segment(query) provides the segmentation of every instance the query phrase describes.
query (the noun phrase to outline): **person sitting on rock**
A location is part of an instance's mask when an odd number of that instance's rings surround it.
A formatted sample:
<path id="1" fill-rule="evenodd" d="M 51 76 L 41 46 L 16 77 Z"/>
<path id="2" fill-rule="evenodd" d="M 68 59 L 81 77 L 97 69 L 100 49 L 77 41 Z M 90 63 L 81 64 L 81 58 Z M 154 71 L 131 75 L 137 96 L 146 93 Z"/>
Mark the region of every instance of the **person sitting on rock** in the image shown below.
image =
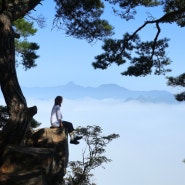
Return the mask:
<path id="1" fill-rule="evenodd" d="M 82 139 L 82 136 L 77 135 L 75 131 L 72 123 L 67 121 L 63 121 L 62 113 L 61 112 L 60 108 L 63 101 L 63 97 L 61 96 L 57 96 L 55 99 L 53 107 L 51 113 L 50 121 L 52 129 L 53 127 L 55 128 L 59 128 L 65 126 L 63 127 L 67 128 L 67 130 L 70 136 L 70 143 L 73 144 L 79 144 L 79 141 L 78 140 Z"/>

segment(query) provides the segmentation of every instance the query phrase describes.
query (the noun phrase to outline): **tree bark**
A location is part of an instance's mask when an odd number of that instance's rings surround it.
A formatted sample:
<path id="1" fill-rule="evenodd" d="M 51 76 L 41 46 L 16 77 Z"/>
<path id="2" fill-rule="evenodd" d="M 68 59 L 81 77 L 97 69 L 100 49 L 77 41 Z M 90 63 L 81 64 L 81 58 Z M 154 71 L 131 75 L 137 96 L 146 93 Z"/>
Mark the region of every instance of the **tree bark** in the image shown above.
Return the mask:
<path id="1" fill-rule="evenodd" d="M 26 100 L 23 94 L 18 81 L 16 72 L 15 59 L 15 47 L 14 42 L 15 34 L 13 30 L 11 21 L 10 17 L 6 14 L 0 14 L 0 84 L 1 88 L 10 116 L 9 122 L 8 123 L 0 137 L 0 145 L 1 149 L 0 153 L 4 151 L 2 150 L 6 145 L 13 144 L 21 144 L 23 140 L 25 133 L 29 127 L 29 123 L 33 116 L 37 111 L 37 107 L 28 108 L 27 105 Z"/>

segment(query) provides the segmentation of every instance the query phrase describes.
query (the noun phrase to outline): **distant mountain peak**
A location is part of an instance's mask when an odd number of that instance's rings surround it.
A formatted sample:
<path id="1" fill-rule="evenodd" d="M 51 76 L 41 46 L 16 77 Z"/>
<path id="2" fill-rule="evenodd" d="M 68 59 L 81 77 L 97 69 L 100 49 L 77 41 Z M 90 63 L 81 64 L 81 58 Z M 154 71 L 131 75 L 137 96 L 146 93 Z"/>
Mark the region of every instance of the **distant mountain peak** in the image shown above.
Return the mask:
<path id="1" fill-rule="evenodd" d="M 69 82 L 65 85 L 68 86 L 79 86 L 76 84 L 72 81 Z"/>
<path id="2" fill-rule="evenodd" d="M 65 85 L 63 85 L 55 87 L 39 87 L 29 88 L 23 87 L 23 93 L 24 93 L 26 97 L 32 97 L 36 98 L 49 99 L 54 97 L 57 95 L 61 95 L 65 98 L 72 99 L 80 99 L 90 97 L 88 98 L 99 99 L 115 99 L 123 101 L 131 101 L 150 102 L 157 103 L 161 102 L 166 103 L 178 103 L 175 99 L 174 95 L 166 91 L 159 91 L 155 90 L 151 91 L 137 91 L 129 90 L 116 84 L 103 84 L 98 87 L 86 87 L 80 86 L 71 81 Z"/>
<path id="3" fill-rule="evenodd" d="M 112 84 L 103 84 L 98 87 L 101 88 L 105 88 L 110 89 L 114 89 L 117 90 L 115 89 L 119 90 L 117 89 L 122 90 L 129 90 L 116 84 L 110 83 Z"/>

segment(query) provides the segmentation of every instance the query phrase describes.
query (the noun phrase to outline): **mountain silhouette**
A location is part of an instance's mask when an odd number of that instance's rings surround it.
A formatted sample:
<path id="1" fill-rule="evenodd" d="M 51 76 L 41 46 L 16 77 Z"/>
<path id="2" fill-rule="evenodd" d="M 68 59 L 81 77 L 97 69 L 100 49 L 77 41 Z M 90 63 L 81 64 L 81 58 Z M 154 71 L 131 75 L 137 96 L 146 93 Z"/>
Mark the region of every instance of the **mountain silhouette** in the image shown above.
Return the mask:
<path id="1" fill-rule="evenodd" d="M 42 99 L 50 99 L 50 98 L 54 99 L 57 95 L 61 95 L 65 98 L 72 99 L 91 98 L 96 99 L 116 99 L 124 101 L 131 101 L 150 102 L 157 103 L 161 102 L 168 103 L 179 103 L 175 99 L 174 95 L 166 91 L 155 90 L 151 91 L 137 91 L 129 90 L 123 87 L 119 86 L 115 84 L 105 84 L 101 85 L 98 87 L 85 87 L 74 84 L 76 83 L 71 82 L 65 85 L 64 85 L 52 87 L 22 87 L 23 92 L 26 98 L 27 97 L 32 97 Z"/>

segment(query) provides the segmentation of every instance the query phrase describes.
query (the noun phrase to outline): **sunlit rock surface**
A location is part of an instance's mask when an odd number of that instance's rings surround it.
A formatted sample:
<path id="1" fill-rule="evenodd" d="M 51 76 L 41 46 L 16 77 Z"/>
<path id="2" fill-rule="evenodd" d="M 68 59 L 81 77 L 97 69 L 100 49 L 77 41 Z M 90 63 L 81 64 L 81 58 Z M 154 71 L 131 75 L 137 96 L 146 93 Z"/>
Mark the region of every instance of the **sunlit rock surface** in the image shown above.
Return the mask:
<path id="1" fill-rule="evenodd" d="M 68 152 L 68 141 L 67 134 L 64 129 L 60 128 L 45 128 L 32 132 L 26 135 L 24 146 L 7 146 L 4 152 L 3 157 L 3 163 L 0 169 L 0 184 L 3 185 L 58 185 L 62 185 L 64 174 L 65 176 L 67 166 L 69 153 Z"/>

